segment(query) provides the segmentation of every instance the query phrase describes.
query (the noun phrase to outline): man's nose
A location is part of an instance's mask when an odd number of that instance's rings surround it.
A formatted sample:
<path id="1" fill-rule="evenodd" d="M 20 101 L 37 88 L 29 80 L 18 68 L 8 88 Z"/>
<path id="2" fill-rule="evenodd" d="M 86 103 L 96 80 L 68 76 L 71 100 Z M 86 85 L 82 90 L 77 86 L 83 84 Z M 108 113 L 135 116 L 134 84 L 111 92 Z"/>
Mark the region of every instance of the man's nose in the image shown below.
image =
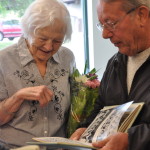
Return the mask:
<path id="1" fill-rule="evenodd" d="M 46 41 L 44 45 L 44 48 L 47 50 L 52 50 L 53 48 L 53 40 L 50 39 Z"/>
<path id="2" fill-rule="evenodd" d="M 102 35 L 104 39 L 107 39 L 112 37 L 113 36 L 113 32 L 109 30 L 106 28 L 104 28 L 102 32 Z"/>

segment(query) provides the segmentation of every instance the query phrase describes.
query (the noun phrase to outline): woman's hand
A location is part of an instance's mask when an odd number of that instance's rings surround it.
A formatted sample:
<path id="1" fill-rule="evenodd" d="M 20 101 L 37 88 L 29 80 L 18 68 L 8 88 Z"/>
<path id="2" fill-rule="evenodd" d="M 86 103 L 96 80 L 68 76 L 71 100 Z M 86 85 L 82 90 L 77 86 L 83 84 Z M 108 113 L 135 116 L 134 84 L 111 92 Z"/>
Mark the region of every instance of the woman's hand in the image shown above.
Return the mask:
<path id="1" fill-rule="evenodd" d="M 24 100 L 34 100 L 39 101 L 40 106 L 42 107 L 48 104 L 48 102 L 52 100 L 53 94 L 53 92 L 46 86 L 38 86 L 34 87 L 30 87 L 21 89 L 9 98 L 4 100 L 1 102 L 0 103 L 0 117 L 1 115 L 0 121 L 0 125 L 2 125 L 6 123 L 12 119 L 17 111 L 18 111 L 20 107 Z"/>
<path id="2" fill-rule="evenodd" d="M 79 140 L 80 136 L 82 135 L 86 128 L 80 128 L 78 129 L 71 135 L 70 139 L 75 140 Z"/>
<path id="3" fill-rule="evenodd" d="M 98 150 L 127 150 L 128 148 L 128 134 L 126 133 L 119 132 L 115 134 L 111 136 L 110 136 L 107 138 L 101 141 L 99 141 L 91 144 L 95 147 L 98 147 Z"/>
<path id="4" fill-rule="evenodd" d="M 46 86 L 43 85 L 41 86 L 32 87 L 24 88 L 18 91 L 15 95 L 15 97 L 21 100 L 34 100 L 39 101 L 41 107 L 42 107 L 48 104 L 48 102 L 52 100 L 53 94 L 53 92 Z"/>

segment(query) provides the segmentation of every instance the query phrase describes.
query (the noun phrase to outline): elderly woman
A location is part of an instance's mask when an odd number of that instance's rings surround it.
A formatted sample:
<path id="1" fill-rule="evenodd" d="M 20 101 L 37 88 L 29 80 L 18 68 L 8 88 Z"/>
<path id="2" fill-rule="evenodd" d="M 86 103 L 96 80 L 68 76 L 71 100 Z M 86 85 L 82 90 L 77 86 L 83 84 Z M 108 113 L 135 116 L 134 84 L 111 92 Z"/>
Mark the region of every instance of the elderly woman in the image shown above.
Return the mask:
<path id="1" fill-rule="evenodd" d="M 75 64 L 73 53 L 68 49 L 61 46 L 63 42 L 70 39 L 72 30 L 69 13 L 64 4 L 56 0 L 35 0 L 27 9 L 22 19 L 22 28 L 23 34 L 17 43 L 7 48 L 0 52 L 0 144 L 4 144 L 9 148 L 21 146 L 25 145 L 27 141 L 31 141 L 32 137 L 45 136 L 58 136 L 65 137 L 65 124 L 67 119 L 67 115 L 70 103 L 70 87 L 69 78 Z"/>

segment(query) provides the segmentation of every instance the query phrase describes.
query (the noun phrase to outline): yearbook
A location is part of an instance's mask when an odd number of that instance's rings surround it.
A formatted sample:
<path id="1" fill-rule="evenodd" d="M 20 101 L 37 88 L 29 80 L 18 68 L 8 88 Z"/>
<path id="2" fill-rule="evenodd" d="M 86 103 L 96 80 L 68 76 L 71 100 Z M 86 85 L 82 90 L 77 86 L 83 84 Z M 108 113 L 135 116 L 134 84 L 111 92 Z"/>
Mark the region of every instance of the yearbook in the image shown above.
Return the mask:
<path id="1" fill-rule="evenodd" d="M 60 137 L 33 137 L 33 140 L 36 142 L 28 142 L 28 144 L 35 144 L 39 145 L 46 146 L 50 149 L 53 148 L 62 148 L 74 150 L 80 149 L 96 149 L 96 148 L 92 146 L 92 142 L 94 142 L 105 139 L 106 138 L 109 136 L 114 134 L 119 131 L 120 132 L 128 132 L 126 131 L 130 128 L 140 112 L 144 104 L 145 103 L 133 103 L 133 101 L 120 105 L 116 106 L 107 106 L 105 107 L 101 110 L 100 111 L 96 117 L 81 136 L 79 140 L 78 141 Z"/>

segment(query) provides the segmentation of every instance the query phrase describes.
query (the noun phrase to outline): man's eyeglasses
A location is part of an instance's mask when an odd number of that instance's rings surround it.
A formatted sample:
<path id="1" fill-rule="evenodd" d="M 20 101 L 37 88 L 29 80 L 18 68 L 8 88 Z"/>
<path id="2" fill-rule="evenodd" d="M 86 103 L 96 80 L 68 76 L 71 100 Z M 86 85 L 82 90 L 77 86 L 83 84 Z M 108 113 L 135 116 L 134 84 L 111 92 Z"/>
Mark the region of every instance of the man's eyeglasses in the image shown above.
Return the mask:
<path id="1" fill-rule="evenodd" d="M 137 7 L 130 9 L 126 14 L 126 15 L 122 17 L 118 20 L 114 22 L 113 22 L 110 20 L 109 20 L 103 24 L 102 25 L 99 21 L 96 25 L 97 27 L 100 31 L 103 31 L 104 27 L 105 28 L 110 31 L 114 31 L 116 28 L 118 23 L 122 21 L 126 16 L 127 15 L 131 13 L 132 12 L 138 8 Z"/>

